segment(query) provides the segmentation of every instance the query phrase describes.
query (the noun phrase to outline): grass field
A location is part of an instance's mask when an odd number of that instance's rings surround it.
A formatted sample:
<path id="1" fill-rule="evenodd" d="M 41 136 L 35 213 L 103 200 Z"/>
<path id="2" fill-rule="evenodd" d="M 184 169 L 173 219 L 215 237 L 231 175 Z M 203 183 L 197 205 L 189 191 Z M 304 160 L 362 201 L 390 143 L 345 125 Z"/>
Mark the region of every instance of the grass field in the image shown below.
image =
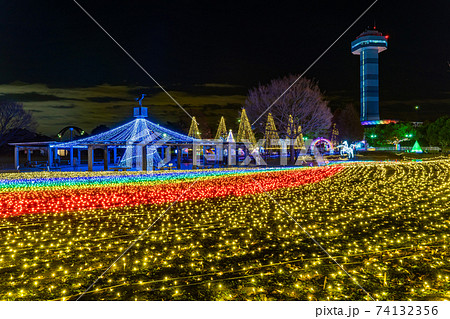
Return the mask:
<path id="1" fill-rule="evenodd" d="M 450 300 L 449 222 L 450 208 L 450 160 L 436 160 L 425 162 L 357 163 L 323 168 L 216 172 L 154 177 L 135 173 L 109 175 L 100 173 L 84 174 L 82 181 L 69 173 L 3 174 L 0 192 L 0 247 L 0 300 L 75 300 L 151 225 L 155 223 L 126 254 L 83 296 L 81 300 L 368 300 L 372 297 L 379 300 Z M 344 272 L 309 236 L 313 237 L 348 273 Z"/>

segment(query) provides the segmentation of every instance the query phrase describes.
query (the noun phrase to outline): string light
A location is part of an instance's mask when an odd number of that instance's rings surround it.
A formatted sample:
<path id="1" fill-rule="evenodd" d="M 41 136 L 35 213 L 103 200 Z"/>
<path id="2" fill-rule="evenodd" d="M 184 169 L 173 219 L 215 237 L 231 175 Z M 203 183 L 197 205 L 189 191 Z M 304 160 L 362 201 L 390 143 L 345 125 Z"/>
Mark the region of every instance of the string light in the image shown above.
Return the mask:
<path id="1" fill-rule="evenodd" d="M 87 144 L 96 144 L 102 141 L 106 143 L 110 143 L 114 145 L 114 143 L 122 144 L 121 148 L 125 148 L 125 151 L 120 160 L 120 165 L 124 166 L 128 166 L 134 161 L 139 161 L 142 155 L 141 148 L 135 146 L 138 144 L 152 145 L 163 139 L 169 141 L 179 143 L 193 143 L 196 139 L 173 131 L 152 122 L 144 118 L 136 118 L 136 119 L 116 128 L 85 138 L 73 141 L 52 145 L 51 148 L 64 149 L 68 149 L 72 148 L 79 149 L 87 149 Z M 155 163 L 161 162 L 161 156 L 154 150 L 148 154 L 148 158 L 152 156 Z"/>
<path id="2" fill-rule="evenodd" d="M 418 163 L 360 163 L 310 169 L 290 169 L 241 171 L 237 170 L 204 172 L 194 192 L 196 196 L 175 204 L 165 216 L 83 298 L 97 300 L 365 300 L 365 294 L 305 236 L 300 228 L 264 194 L 259 193 L 247 180 L 251 178 L 258 179 L 277 201 L 366 289 L 378 300 L 448 300 L 450 290 L 448 236 L 449 230 L 450 160 L 440 160 Z M 1 237 L 0 268 L 7 273 L 0 285 L 0 300 L 73 300 L 158 216 L 169 207 L 171 201 L 125 203 L 107 208 L 81 207 L 69 199 L 74 196 L 93 205 L 97 191 L 99 201 L 105 201 L 101 194 L 107 189 L 109 196 L 118 196 L 131 190 L 139 192 L 134 198 L 147 197 L 154 190 L 162 191 L 187 184 L 196 175 L 190 171 L 170 175 L 127 173 L 107 176 L 99 173 L 78 177 L 63 172 L 52 175 L 26 175 L 27 179 L 14 179 L 12 175 L 5 175 L 0 192 L 2 199 L 16 196 L 17 206 L 28 207 L 30 198 L 38 202 L 46 195 L 46 200 L 74 205 L 70 211 L 55 209 L 59 207 L 55 202 L 45 207 L 53 209 L 13 215 L 4 209 L 0 224 Z M 53 197 L 54 193 L 67 196 Z"/>
<path id="3" fill-rule="evenodd" d="M 4 187 L 7 191 L 0 192 L 0 216 L 20 215 L 26 213 L 35 213 L 69 211 L 94 208 L 106 208 L 147 204 L 159 204 L 169 202 L 201 199 L 215 197 L 223 197 L 231 195 L 240 196 L 261 192 L 260 188 L 254 183 L 254 178 L 263 184 L 266 190 L 271 190 L 283 187 L 294 187 L 307 183 L 316 182 L 333 175 L 342 170 L 342 166 L 335 165 L 312 170 L 300 169 L 286 169 L 246 170 L 216 171 L 200 173 L 186 173 L 139 175 L 122 177 L 118 175 L 114 177 L 90 178 L 66 178 L 58 180 L 33 179 L 33 183 L 22 180 L 9 180 Z M 199 176 L 203 179 L 198 182 L 183 196 L 179 199 L 179 194 L 190 184 L 190 180 Z"/>

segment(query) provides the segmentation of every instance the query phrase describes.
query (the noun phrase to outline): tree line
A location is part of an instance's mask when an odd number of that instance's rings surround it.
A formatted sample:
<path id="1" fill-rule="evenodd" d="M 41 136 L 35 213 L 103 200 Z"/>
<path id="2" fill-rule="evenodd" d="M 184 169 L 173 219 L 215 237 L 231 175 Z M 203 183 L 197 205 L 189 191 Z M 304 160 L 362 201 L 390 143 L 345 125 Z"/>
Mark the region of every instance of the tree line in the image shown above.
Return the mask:
<path id="1" fill-rule="evenodd" d="M 412 146 L 416 140 L 423 146 L 439 146 L 444 152 L 450 145 L 450 117 L 446 116 L 443 116 L 432 122 L 427 121 L 420 125 L 415 125 L 412 123 L 405 122 L 385 125 L 379 125 L 366 129 L 365 133 L 365 137 L 371 146 L 383 146 L 396 144 L 400 143 L 406 146 Z"/>
<path id="2" fill-rule="evenodd" d="M 365 139 L 373 146 L 381 146 L 402 143 L 406 145 L 418 140 L 421 145 L 436 146 L 446 149 L 450 144 L 450 120 L 448 116 L 442 117 L 433 122 L 426 122 L 422 125 L 417 127 L 410 123 L 402 123 L 382 125 L 364 129 L 359 120 L 359 112 L 353 105 L 349 104 L 336 110 L 332 113 L 325 97 L 319 88 L 317 81 L 299 77 L 299 75 L 291 75 L 273 80 L 266 84 L 261 84 L 249 90 L 247 97 L 244 104 L 249 120 L 253 123 L 252 128 L 258 134 L 264 134 L 268 113 L 271 113 L 280 137 L 295 140 L 300 134 L 308 138 L 324 137 L 330 139 L 333 123 L 338 132 L 337 142 L 347 141 L 351 143 Z M 2 102 L 0 106 L 0 148 L 8 143 L 20 141 L 20 132 L 34 132 L 37 126 L 31 112 L 25 110 L 22 104 L 11 102 Z M 93 130 L 92 134 L 97 134 L 110 128 L 101 125 Z"/>

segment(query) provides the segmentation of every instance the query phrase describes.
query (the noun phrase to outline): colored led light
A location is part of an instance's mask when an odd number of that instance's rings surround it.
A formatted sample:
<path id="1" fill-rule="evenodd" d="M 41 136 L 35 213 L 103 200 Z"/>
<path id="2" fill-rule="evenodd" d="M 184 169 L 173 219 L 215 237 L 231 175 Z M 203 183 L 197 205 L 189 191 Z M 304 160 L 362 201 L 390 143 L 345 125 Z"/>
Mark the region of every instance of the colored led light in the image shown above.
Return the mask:
<path id="1" fill-rule="evenodd" d="M 328 167 L 313 169 L 282 169 L 226 171 L 176 173 L 172 174 L 140 175 L 111 178 L 107 176 L 69 179 L 67 178 L 59 181 L 51 180 L 38 180 L 30 185 L 25 186 L 23 180 L 7 181 L 5 189 L 11 189 L 15 191 L 6 191 L 0 192 L 0 216 L 19 215 L 29 213 L 70 211 L 97 208 L 108 208 L 120 206 L 133 206 L 143 204 L 159 204 L 167 202 L 180 201 L 229 196 L 242 196 L 261 192 L 260 188 L 253 180 L 257 180 L 267 191 L 285 187 L 295 187 L 307 183 L 316 182 L 333 175 L 342 170 L 342 166 L 335 165 Z M 189 188 L 189 192 L 179 197 L 185 188 Z M 194 178 L 199 180 L 191 187 L 191 183 Z"/>
<path id="2" fill-rule="evenodd" d="M 139 240 L 93 287 L 81 300 L 368 300 L 367 295 L 354 284 L 357 280 L 376 300 L 447 300 L 450 289 L 448 237 L 449 232 L 448 215 L 450 192 L 450 162 L 448 158 L 421 162 L 390 162 L 356 163 L 344 165 L 340 172 L 319 182 L 278 188 L 266 193 L 187 200 L 173 205 L 169 203 L 80 210 L 63 213 L 26 214 L 0 218 L 0 267 L 3 273 L 0 289 L 0 300 L 75 300 L 144 231 L 149 229 Z M 112 184 L 101 182 L 106 173 L 82 173 L 88 182 L 73 181 L 73 185 L 66 184 L 75 174 L 59 173 L 28 173 L 15 188 L 13 179 L 17 174 L 3 175 L 10 185 L 1 189 L 1 193 L 48 191 L 56 193 L 67 188 L 75 193 L 86 189 L 127 188 L 142 184 L 144 189 L 194 181 L 185 177 L 149 181 L 149 174 L 125 173 Z M 234 173 L 199 178 L 197 183 L 228 186 L 237 191 L 243 184 L 234 180 L 252 177 L 269 185 L 270 178 L 289 181 L 289 174 L 308 169 L 287 169 L 264 172 Z M 351 275 L 351 279 L 323 253 L 293 221 L 291 217 L 298 221 Z M 63 178 L 55 184 L 44 184 L 51 177 Z M 31 185 L 33 175 L 43 182 L 37 187 Z M 169 208 L 168 213 L 159 218 Z"/>

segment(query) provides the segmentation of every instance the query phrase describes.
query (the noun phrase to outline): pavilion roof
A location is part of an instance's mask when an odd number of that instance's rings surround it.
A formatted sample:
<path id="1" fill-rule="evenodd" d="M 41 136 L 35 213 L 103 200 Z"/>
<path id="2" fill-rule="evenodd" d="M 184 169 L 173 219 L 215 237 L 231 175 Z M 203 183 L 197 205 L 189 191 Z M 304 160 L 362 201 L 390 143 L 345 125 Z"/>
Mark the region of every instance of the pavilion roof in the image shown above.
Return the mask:
<path id="1" fill-rule="evenodd" d="M 146 144 L 151 145 L 159 141 L 163 142 L 178 143 L 192 143 L 197 140 L 191 137 L 173 131 L 152 122 L 144 118 L 137 118 L 123 125 L 105 132 L 84 138 L 68 142 L 60 143 L 51 146 L 53 147 L 62 148 L 68 148 L 72 147 L 77 148 L 85 148 L 91 144 L 114 144 L 118 145 L 141 144 Z"/>

